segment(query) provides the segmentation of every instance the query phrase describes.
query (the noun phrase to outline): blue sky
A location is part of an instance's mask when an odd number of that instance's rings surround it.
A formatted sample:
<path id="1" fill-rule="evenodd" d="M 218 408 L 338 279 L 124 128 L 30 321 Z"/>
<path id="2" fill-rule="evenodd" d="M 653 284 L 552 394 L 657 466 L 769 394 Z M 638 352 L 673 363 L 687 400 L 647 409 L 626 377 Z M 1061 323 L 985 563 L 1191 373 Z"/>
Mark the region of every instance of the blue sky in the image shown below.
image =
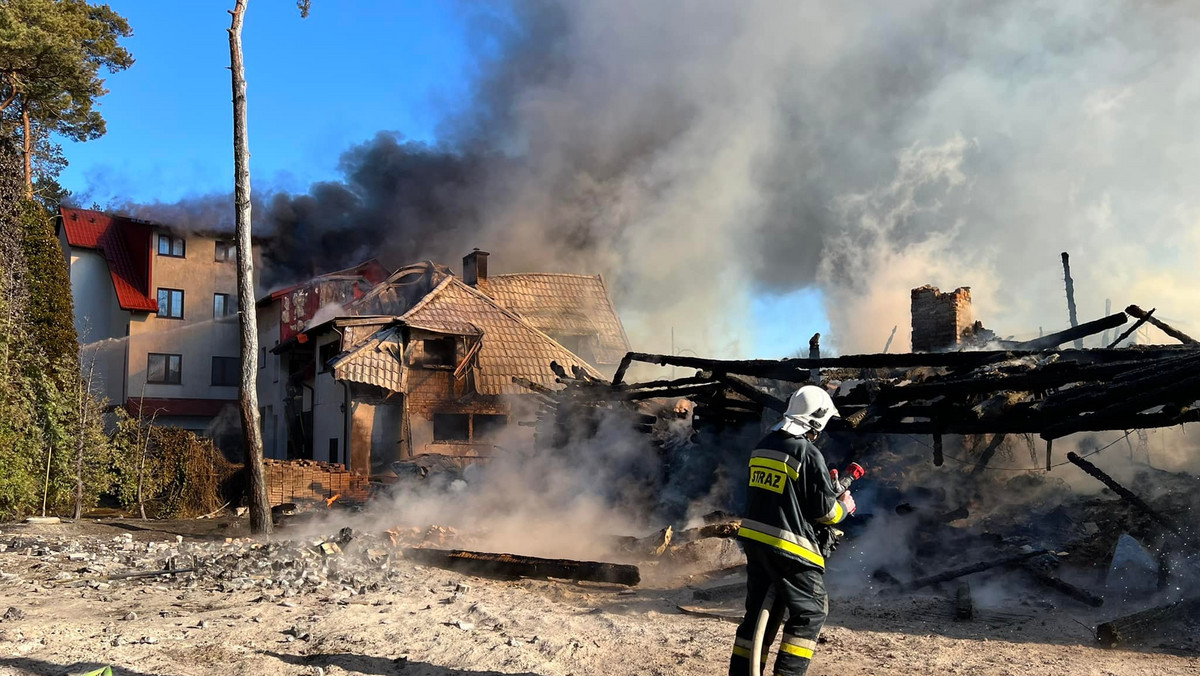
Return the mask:
<path id="1" fill-rule="evenodd" d="M 251 0 L 243 35 L 247 73 L 252 177 L 256 190 L 305 191 L 312 182 L 339 177 L 337 163 L 342 151 L 382 130 L 397 131 L 410 138 L 435 141 L 438 122 L 464 100 L 472 64 L 465 28 L 453 2 L 426 0 L 357 0 L 353 3 L 314 0 L 310 18 L 301 20 L 292 0 Z M 108 123 L 107 135 L 93 142 L 64 144 L 70 165 L 59 178 L 82 205 L 163 202 L 229 190 L 232 183 L 231 100 L 227 30 L 232 2 L 159 0 L 109 0 L 110 5 L 129 20 L 135 35 L 125 43 L 138 61 L 128 71 L 109 76 L 100 108 Z M 787 294 L 758 296 L 751 304 L 757 331 L 754 345 L 745 347 L 747 357 L 786 357 L 805 345 L 813 332 L 829 333 L 818 291 L 803 290 Z"/>
<path id="2" fill-rule="evenodd" d="M 337 158 L 348 146 L 368 139 L 380 130 L 397 130 L 411 138 L 432 140 L 438 120 L 463 97 L 469 64 L 463 31 L 452 2 L 365 0 L 349 3 L 315 0 L 310 18 L 301 19 L 292 0 L 251 0 L 244 30 L 253 179 L 258 187 L 296 190 L 337 175 Z M 59 180 L 86 204 L 128 200 L 172 202 L 189 195 L 228 190 L 232 183 L 231 100 L 227 30 L 233 1 L 109 0 L 110 5 L 129 20 L 135 35 L 125 42 L 137 61 L 130 70 L 107 77 L 109 92 L 99 106 L 108 123 L 108 133 L 99 140 L 64 147 L 70 164 Z"/>

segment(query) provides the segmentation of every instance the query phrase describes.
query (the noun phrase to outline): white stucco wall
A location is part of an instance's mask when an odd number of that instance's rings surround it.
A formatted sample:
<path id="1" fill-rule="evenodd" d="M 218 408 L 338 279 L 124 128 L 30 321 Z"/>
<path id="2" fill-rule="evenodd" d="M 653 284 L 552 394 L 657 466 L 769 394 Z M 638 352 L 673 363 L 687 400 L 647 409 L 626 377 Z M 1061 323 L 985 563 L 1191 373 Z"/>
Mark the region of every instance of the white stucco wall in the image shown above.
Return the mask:
<path id="1" fill-rule="evenodd" d="M 343 408 L 345 393 L 344 387 L 335 381 L 332 371 L 323 372 L 319 359 L 322 346 L 340 341 L 340 337 L 336 332 L 330 331 L 315 338 L 314 362 L 316 371 L 313 389 L 313 459 L 334 462 L 344 462 L 346 455 L 344 433 L 345 422 Z M 337 439 L 338 458 L 330 458 L 330 439 Z"/>

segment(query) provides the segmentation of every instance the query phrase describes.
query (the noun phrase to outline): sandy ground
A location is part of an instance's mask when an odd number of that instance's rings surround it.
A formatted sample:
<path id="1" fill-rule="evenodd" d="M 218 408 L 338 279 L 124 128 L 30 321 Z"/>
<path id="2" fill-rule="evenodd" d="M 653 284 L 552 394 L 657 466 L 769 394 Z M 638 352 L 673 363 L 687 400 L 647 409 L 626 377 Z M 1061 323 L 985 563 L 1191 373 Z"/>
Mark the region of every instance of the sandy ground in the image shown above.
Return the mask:
<path id="1" fill-rule="evenodd" d="M 588 675 L 724 674 L 735 625 L 729 621 L 684 614 L 677 607 L 698 604 L 686 583 L 650 583 L 632 590 L 621 587 L 532 580 L 503 581 L 472 577 L 402 561 L 396 563 L 398 588 L 341 598 L 315 594 L 267 600 L 259 591 L 178 590 L 155 581 L 125 580 L 100 589 L 55 587 L 45 582 L 72 565 L 9 550 L 0 554 L 0 611 L 14 606 L 24 618 L 0 620 L 0 674 L 77 674 L 106 664 L 129 676 L 212 674 L 402 674 L 406 676 L 458 676 L 491 674 Z M 1200 655 L 1185 637 L 1136 651 L 1091 648 L 1088 628 L 1109 616 L 1055 599 L 984 611 L 975 622 L 953 622 L 948 599 L 934 595 L 881 599 L 874 595 L 849 596 L 837 592 L 812 675 L 978 674 L 985 676 L 1036 674 L 1137 675 L 1200 674 Z M 175 533 L 216 538 L 239 534 L 237 525 L 216 531 L 212 524 L 177 523 L 146 526 L 130 524 L 71 524 L 59 526 L 0 526 L 0 537 L 45 533 L 109 540 L 115 535 L 133 531 L 137 540 L 175 540 Z"/>

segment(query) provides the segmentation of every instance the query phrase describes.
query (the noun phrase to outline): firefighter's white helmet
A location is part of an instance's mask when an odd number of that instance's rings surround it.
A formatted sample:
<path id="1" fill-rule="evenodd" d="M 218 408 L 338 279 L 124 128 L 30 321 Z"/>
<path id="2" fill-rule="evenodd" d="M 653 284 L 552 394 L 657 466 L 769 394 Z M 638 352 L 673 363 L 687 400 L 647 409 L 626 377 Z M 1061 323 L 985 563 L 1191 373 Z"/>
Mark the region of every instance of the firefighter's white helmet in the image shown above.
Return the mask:
<path id="1" fill-rule="evenodd" d="M 800 388 L 789 399 L 788 406 L 783 418 L 775 427 L 795 436 L 801 436 L 809 431 L 822 432 L 832 417 L 838 417 L 839 414 L 830 395 L 823 389 L 816 386 L 808 385 Z"/>

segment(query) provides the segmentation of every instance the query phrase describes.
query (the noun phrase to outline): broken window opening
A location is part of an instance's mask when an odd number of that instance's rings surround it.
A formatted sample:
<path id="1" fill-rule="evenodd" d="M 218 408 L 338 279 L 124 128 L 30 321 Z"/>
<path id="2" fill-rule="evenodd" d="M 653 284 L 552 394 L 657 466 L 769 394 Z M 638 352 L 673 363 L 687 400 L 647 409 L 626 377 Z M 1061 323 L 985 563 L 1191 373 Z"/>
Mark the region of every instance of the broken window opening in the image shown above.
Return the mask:
<path id="1" fill-rule="evenodd" d="M 470 442 L 470 415 L 454 413 L 434 413 L 433 418 L 433 429 L 434 441 L 443 442 Z"/>

